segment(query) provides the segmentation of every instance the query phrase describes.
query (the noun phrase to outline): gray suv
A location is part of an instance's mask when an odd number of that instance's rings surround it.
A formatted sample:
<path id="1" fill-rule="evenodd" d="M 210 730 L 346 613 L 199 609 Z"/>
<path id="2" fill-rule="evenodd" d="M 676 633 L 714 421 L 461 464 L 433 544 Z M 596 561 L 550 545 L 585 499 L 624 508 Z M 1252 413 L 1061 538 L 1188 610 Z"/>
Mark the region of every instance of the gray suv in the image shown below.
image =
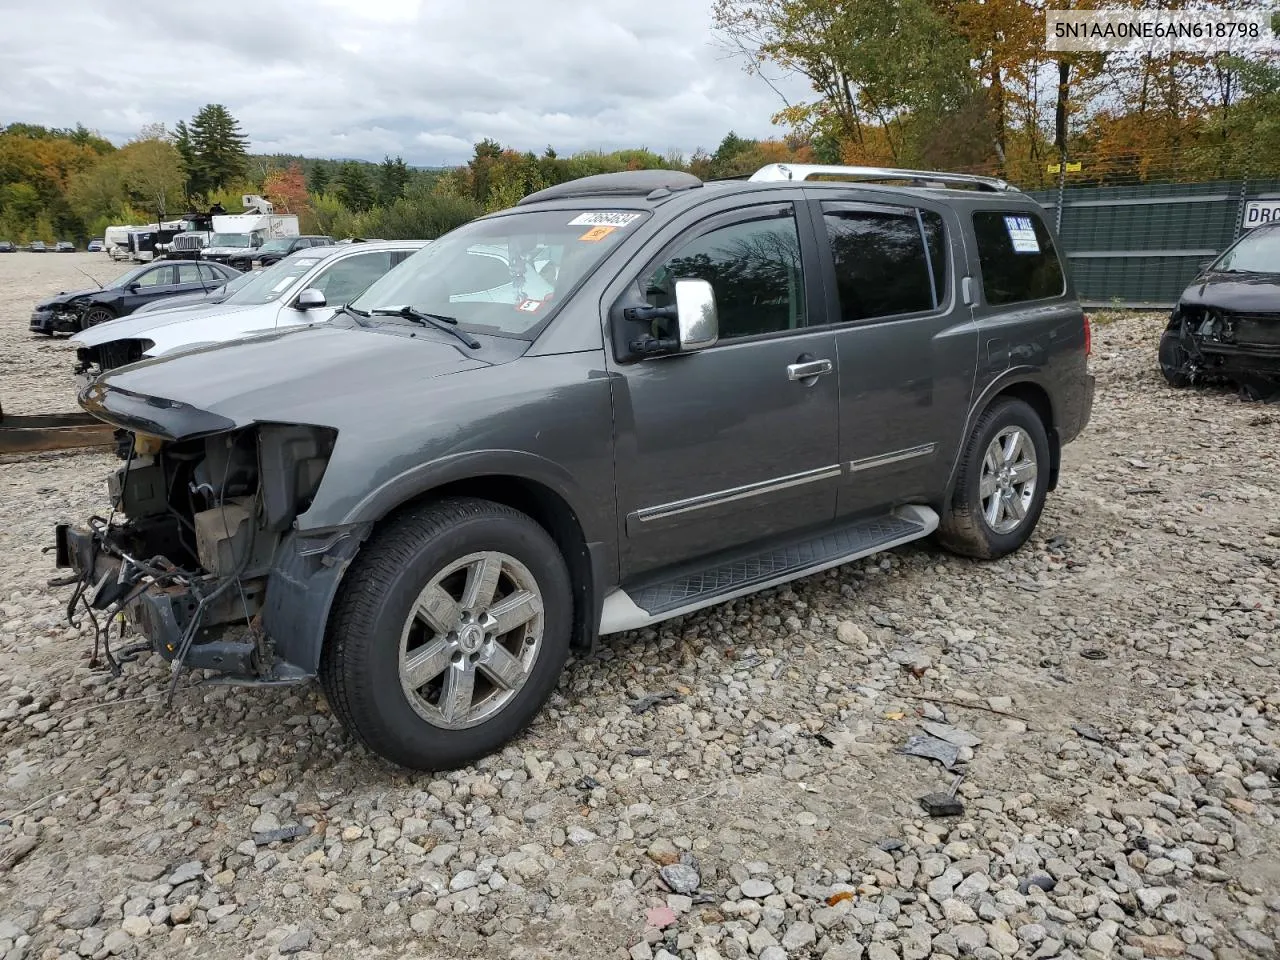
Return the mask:
<path id="1" fill-rule="evenodd" d="M 57 530 L 58 564 L 74 568 L 78 603 L 127 616 L 149 645 L 180 668 L 216 671 L 237 683 L 269 685 L 319 679 L 337 715 L 375 753 L 413 769 L 453 768 L 493 751 L 527 725 L 550 695 L 571 650 L 589 651 L 602 635 L 640 628 L 931 535 L 962 555 L 996 559 L 1026 542 L 1058 477 L 1062 450 L 1090 418 L 1089 330 L 1040 207 L 999 180 L 911 171 L 773 165 L 744 181 L 706 182 L 672 170 L 613 173 L 558 185 L 443 236 L 372 285 L 328 323 L 305 325 L 112 369 L 81 392 L 82 407 L 135 435 L 131 459 L 110 478 L 115 514 Z"/>

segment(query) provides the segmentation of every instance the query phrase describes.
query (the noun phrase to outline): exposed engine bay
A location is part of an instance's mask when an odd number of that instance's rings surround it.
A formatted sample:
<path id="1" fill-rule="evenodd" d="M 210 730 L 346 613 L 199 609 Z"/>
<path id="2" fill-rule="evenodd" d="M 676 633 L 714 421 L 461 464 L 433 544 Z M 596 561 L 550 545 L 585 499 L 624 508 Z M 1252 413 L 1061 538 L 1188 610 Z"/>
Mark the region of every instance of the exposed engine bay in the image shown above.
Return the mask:
<path id="1" fill-rule="evenodd" d="M 181 668 L 215 670 L 243 682 L 295 682 L 313 673 L 311 664 L 292 664 L 280 655 L 264 620 L 272 571 L 282 560 L 282 544 L 296 540 L 291 531 L 295 518 L 307 510 L 321 482 L 336 439 L 336 430 L 314 426 L 262 424 L 182 441 L 132 433 L 126 462 L 109 477 L 111 516 L 91 518 L 88 524 L 57 528 L 57 564 L 74 569 L 76 589 L 67 611 L 70 618 L 82 606 L 97 624 L 100 611 L 107 628 L 97 636 L 113 669 L 118 669 L 110 648 L 109 628 L 121 613 L 134 630 L 147 638 L 147 645 L 175 664 L 174 682 Z"/>

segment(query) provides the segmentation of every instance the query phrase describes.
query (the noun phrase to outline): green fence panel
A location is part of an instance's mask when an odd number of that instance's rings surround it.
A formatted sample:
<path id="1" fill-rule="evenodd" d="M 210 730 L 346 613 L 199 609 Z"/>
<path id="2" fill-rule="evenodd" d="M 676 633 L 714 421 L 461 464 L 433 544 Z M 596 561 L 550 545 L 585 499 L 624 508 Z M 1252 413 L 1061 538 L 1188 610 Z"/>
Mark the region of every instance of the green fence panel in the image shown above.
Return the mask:
<path id="1" fill-rule="evenodd" d="M 1070 187 L 1061 192 L 1062 210 L 1058 212 L 1059 192 L 1055 190 L 1029 192 L 1058 224 L 1059 239 L 1081 299 L 1089 306 L 1172 306 L 1206 260 L 1210 260 L 1238 238 L 1244 199 L 1280 199 L 1280 179 L 1251 181 L 1225 181 L 1213 183 Z"/>

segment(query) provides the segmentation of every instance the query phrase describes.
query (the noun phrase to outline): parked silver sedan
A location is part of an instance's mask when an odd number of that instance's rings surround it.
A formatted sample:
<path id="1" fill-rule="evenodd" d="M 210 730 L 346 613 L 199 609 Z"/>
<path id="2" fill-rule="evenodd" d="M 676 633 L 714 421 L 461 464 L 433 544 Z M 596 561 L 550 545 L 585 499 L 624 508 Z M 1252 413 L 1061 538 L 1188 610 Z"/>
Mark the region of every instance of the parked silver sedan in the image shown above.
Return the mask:
<path id="1" fill-rule="evenodd" d="M 354 299 L 376 280 L 430 242 L 419 239 L 329 246 L 299 251 L 268 268 L 238 277 L 229 295 L 168 306 L 95 326 L 71 338 L 78 347 L 76 374 L 91 377 L 118 366 L 142 359 L 285 327 L 327 321 L 336 308 Z"/>

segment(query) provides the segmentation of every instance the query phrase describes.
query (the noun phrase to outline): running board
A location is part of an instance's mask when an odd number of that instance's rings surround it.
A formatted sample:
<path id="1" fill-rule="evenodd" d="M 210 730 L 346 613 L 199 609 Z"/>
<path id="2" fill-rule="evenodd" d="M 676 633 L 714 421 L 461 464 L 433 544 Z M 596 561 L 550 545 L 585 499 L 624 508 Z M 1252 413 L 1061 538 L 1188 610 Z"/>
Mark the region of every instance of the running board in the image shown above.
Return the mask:
<path id="1" fill-rule="evenodd" d="M 907 505 L 881 516 L 866 518 L 826 530 L 814 536 L 774 547 L 760 553 L 715 562 L 706 568 L 682 573 L 668 580 L 638 584 L 626 590 L 617 589 L 605 596 L 599 633 L 603 635 L 636 629 L 692 612 L 806 576 L 928 536 L 938 527 L 939 516 L 927 506 Z"/>

